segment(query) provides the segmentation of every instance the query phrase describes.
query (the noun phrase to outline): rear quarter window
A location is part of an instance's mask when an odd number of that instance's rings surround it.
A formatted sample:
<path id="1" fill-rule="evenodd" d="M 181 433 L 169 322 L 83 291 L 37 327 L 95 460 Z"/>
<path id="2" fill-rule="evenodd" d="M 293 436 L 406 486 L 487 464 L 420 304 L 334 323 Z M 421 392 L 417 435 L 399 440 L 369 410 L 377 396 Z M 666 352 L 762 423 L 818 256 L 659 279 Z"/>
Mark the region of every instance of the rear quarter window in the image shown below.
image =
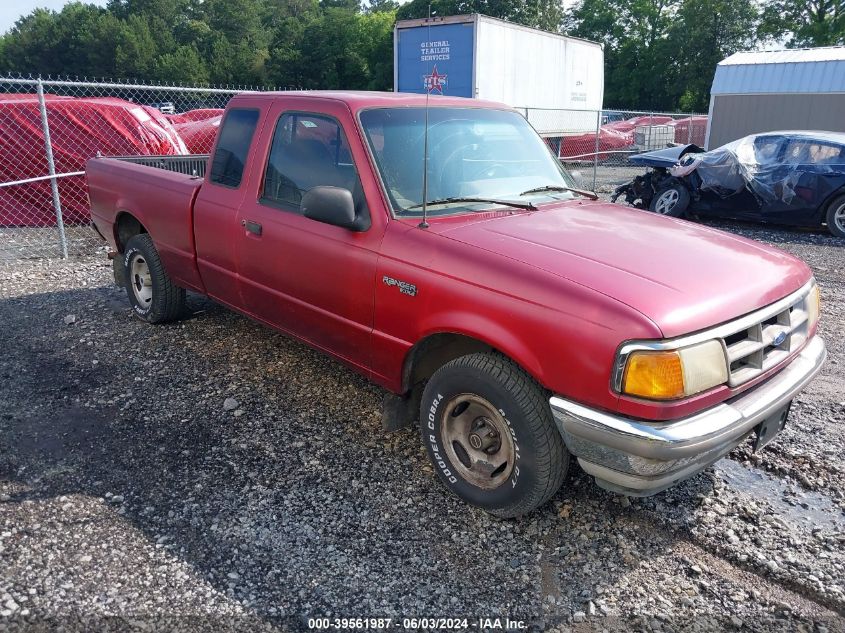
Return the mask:
<path id="1" fill-rule="evenodd" d="M 226 115 L 220 130 L 218 142 L 213 157 L 209 179 L 213 183 L 232 188 L 238 188 L 242 180 L 248 152 L 253 138 L 259 115 L 258 109 L 236 109 L 229 110 Z"/>

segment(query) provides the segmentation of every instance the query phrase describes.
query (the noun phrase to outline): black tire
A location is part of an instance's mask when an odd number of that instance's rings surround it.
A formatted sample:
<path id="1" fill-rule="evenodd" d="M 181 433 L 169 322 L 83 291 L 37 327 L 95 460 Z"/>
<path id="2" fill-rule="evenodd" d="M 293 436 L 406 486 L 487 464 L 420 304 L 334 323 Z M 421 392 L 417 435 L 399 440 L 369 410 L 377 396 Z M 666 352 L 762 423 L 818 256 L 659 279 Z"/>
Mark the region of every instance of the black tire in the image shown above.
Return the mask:
<path id="1" fill-rule="evenodd" d="M 840 195 L 829 203 L 826 215 L 826 220 L 828 229 L 831 234 L 837 237 L 845 238 L 845 195 Z"/>
<path id="2" fill-rule="evenodd" d="M 649 210 L 664 215 L 672 217 L 682 217 L 689 206 L 690 200 L 690 196 L 689 192 L 684 185 L 676 181 L 665 186 L 658 190 L 652 198 L 649 206 Z"/>
<path id="3" fill-rule="evenodd" d="M 422 438 L 437 475 L 449 489 L 465 501 L 502 518 L 516 517 L 531 512 L 549 500 L 561 486 L 569 466 L 569 454 L 555 425 L 546 393 L 531 377 L 508 359 L 496 354 L 478 353 L 457 358 L 438 369 L 427 383 L 422 397 L 420 423 Z M 471 426 L 480 423 L 486 432 L 485 441 L 494 436 L 494 445 L 483 447 L 484 452 L 492 450 L 491 462 L 503 461 L 503 465 L 490 472 L 491 464 L 485 463 L 486 455 L 481 455 L 478 464 L 472 463 L 473 455 L 480 456 L 481 452 L 473 442 L 474 431 L 466 436 L 466 445 L 473 444 L 472 452 L 459 440 L 448 441 L 462 421 L 464 414 L 468 414 Z M 490 406 L 488 416 L 475 417 L 475 411 L 485 411 L 483 402 Z M 508 450 L 511 456 L 511 467 L 504 466 Z M 488 433 L 500 427 L 509 433 Z"/>
<path id="4" fill-rule="evenodd" d="M 175 285 L 166 272 L 151 238 L 147 233 L 134 235 L 128 242 L 122 258 L 125 287 L 131 306 L 138 317 L 149 323 L 162 323 L 178 319 L 184 311 L 186 295 L 185 290 Z M 145 265 L 149 274 L 142 273 Z"/>

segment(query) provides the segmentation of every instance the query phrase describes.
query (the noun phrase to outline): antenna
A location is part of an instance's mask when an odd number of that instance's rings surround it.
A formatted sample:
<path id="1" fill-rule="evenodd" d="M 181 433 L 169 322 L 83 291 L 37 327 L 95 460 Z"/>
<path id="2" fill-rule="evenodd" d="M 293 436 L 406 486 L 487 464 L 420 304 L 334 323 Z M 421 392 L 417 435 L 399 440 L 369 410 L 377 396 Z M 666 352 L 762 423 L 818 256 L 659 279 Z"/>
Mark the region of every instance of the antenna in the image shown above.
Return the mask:
<path id="1" fill-rule="evenodd" d="M 425 102 L 424 125 L 424 146 L 423 169 L 422 198 L 422 220 L 418 226 L 418 228 L 426 229 L 430 227 L 427 221 L 428 190 L 428 139 L 429 117 L 429 98 L 432 86 L 424 80 L 424 86 L 426 90 Z M 431 19 L 431 3 L 429 3 L 428 11 L 427 34 L 429 45 L 431 41 L 430 35 Z M 429 81 L 434 81 L 433 76 Z"/>

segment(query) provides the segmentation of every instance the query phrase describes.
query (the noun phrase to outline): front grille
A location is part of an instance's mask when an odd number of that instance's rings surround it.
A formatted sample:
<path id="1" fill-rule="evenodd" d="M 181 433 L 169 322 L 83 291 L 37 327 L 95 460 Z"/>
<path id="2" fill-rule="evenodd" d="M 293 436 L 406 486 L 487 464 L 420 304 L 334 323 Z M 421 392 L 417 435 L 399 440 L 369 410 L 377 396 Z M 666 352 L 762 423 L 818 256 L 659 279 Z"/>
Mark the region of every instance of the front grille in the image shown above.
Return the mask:
<path id="1" fill-rule="evenodd" d="M 808 316 L 811 293 L 805 292 L 784 306 L 781 301 L 773 305 L 771 310 L 764 309 L 758 313 L 760 319 L 748 325 L 745 319 L 738 320 L 741 329 L 722 337 L 729 364 L 729 386 L 734 387 L 744 384 L 784 361 L 791 353 L 802 347 L 807 340 L 809 324 Z"/>
<path id="2" fill-rule="evenodd" d="M 676 350 L 714 340 L 721 341 L 729 366 L 729 375 L 727 383 L 731 388 L 737 387 L 757 377 L 782 363 L 807 343 L 810 331 L 809 319 L 811 303 L 816 297 L 815 282 L 811 281 L 797 291 L 765 307 L 720 325 L 688 335 L 660 341 L 629 341 L 620 348 L 613 371 L 612 384 L 617 392 L 623 393 L 623 379 L 630 354 L 640 351 Z"/>

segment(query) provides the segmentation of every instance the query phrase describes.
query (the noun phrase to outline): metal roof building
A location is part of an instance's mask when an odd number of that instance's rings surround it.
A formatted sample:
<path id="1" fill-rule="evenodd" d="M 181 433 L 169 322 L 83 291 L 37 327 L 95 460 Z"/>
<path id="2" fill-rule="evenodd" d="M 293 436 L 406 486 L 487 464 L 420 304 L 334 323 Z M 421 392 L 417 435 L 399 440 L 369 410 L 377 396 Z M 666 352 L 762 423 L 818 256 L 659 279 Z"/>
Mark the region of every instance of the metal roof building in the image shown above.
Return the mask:
<path id="1" fill-rule="evenodd" d="M 706 147 L 710 149 L 749 134 L 784 129 L 799 129 L 845 131 L 845 47 L 821 47 L 823 48 L 740 52 L 730 56 L 717 65 L 711 92 Z"/>

